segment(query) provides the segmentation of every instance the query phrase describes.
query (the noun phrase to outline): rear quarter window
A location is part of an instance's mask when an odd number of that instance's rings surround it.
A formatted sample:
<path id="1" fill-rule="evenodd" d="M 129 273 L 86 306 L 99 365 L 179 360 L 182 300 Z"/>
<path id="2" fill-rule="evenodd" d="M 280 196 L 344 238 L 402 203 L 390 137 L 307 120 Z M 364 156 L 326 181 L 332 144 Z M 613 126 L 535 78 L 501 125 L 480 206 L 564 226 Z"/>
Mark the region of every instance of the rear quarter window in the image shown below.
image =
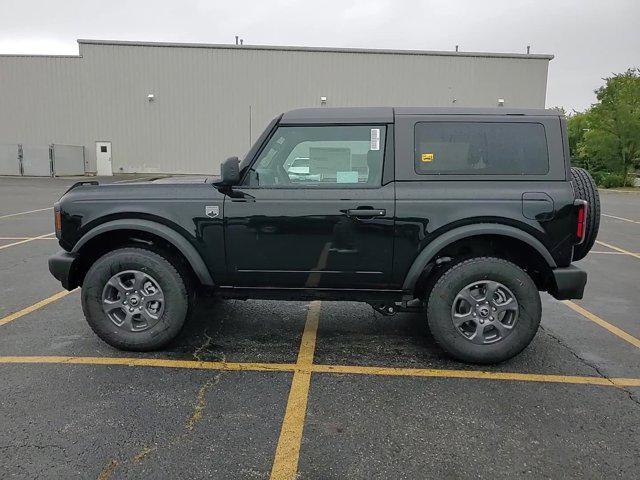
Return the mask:
<path id="1" fill-rule="evenodd" d="M 544 126 L 540 123 L 512 122 L 418 122 L 415 127 L 414 168 L 416 173 L 422 175 L 543 175 L 549 173 L 549 159 L 546 136 Z"/>

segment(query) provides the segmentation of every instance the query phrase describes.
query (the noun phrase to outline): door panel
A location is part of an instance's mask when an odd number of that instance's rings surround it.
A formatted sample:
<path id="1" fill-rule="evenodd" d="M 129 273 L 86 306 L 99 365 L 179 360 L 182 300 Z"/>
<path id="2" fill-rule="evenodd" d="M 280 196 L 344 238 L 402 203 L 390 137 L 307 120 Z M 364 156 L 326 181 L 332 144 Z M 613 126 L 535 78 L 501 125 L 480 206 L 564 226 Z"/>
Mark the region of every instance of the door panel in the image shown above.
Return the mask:
<path id="1" fill-rule="evenodd" d="M 111 142 L 96 142 L 97 175 L 104 176 L 112 176 L 113 174 L 112 162 L 111 147 Z"/>
<path id="2" fill-rule="evenodd" d="M 394 183 L 378 188 L 357 189 L 297 188 L 236 188 L 233 193 L 240 198 L 226 197 L 224 207 L 228 272 L 236 286 L 290 288 L 336 288 L 387 289 L 391 276 L 393 255 L 394 201 Z"/>

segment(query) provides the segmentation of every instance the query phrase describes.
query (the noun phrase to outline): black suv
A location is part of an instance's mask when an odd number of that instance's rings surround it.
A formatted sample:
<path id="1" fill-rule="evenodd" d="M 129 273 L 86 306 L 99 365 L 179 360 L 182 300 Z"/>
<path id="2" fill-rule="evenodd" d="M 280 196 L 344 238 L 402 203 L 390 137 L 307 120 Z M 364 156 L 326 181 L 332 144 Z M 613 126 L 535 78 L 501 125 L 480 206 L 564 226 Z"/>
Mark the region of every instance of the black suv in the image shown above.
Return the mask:
<path id="1" fill-rule="evenodd" d="M 199 293 L 238 299 L 323 299 L 367 302 L 384 315 L 413 310 L 425 312 L 431 332 L 443 349 L 459 360 L 481 363 L 499 362 L 514 356 L 530 343 L 542 318 L 539 291 L 547 291 L 559 299 L 582 298 L 587 274 L 570 263 L 585 256 L 595 241 L 599 222 L 599 199 L 593 181 L 584 170 L 570 168 L 565 120 L 557 111 L 533 109 L 387 108 L 325 108 L 292 110 L 274 119 L 241 162 L 235 156 L 223 162 L 220 177 L 200 178 L 179 177 L 138 183 L 100 185 L 96 182 L 81 182 L 71 187 L 55 205 L 56 234 L 63 250 L 49 260 L 50 271 L 68 289 L 82 286 L 82 307 L 90 326 L 103 340 L 120 349 L 149 350 L 166 346 L 181 329 Z"/>

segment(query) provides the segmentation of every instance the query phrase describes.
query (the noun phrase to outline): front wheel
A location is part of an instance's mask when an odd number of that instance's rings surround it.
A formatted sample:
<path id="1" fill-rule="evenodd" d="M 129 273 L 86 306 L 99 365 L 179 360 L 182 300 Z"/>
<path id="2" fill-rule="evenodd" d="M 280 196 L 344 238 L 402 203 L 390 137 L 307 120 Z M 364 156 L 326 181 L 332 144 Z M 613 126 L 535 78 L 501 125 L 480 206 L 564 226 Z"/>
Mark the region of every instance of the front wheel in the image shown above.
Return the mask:
<path id="1" fill-rule="evenodd" d="M 87 321 L 94 332 L 106 343 L 123 350 L 144 351 L 155 350 L 163 347 L 176 337 L 185 322 L 189 306 L 189 298 L 184 277 L 168 259 L 159 254 L 143 248 L 122 248 L 109 253 L 98 259 L 91 267 L 85 277 L 82 288 L 82 305 Z"/>
<path id="2" fill-rule="evenodd" d="M 466 362 L 487 364 L 501 362 L 518 354 L 531 342 L 537 331 L 541 317 L 541 302 L 537 287 L 527 273 L 516 265 L 503 259 L 488 257 L 477 257 L 455 264 L 443 273 L 432 289 L 427 300 L 427 318 L 429 327 L 435 339 L 442 348 L 453 357 Z"/>

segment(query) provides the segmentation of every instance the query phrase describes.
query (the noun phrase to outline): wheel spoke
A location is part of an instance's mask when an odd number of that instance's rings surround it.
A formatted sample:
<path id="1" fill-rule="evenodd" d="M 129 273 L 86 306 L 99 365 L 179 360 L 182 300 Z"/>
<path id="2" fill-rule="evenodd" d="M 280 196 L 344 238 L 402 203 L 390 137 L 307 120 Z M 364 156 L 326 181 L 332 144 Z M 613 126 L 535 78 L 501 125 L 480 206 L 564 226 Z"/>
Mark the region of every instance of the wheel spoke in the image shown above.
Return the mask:
<path id="1" fill-rule="evenodd" d="M 120 296 L 124 296 L 127 289 L 121 282 L 119 276 L 113 276 L 107 283 L 107 285 L 113 288 L 117 291 L 119 292 Z"/>
<path id="2" fill-rule="evenodd" d="M 499 283 L 492 281 L 487 281 L 486 283 L 486 287 L 484 300 L 487 301 L 492 301 L 495 295 L 495 294 L 499 287 Z"/>
<path id="3" fill-rule="evenodd" d="M 499 304 L 495 304 L 496 312 L 512 311 L 516 311 L 518 310 L 518 306 L 516 302 L 513 298 L 509 298 L 505 303 Z"/>
<path id="4" fill-rule="evenodd" d="M 124 301 L 122 297 L 119 298 L 115 300 L 103 299 L 103 309 L 108 313 L 112 311 L 117 309 L 121 309 L 124 307 L 123 302 Z"/>
<path id="5" fill-rule="evenodd" d="M 157 291 L 154 293 L 149 295 L 145 295 L 144 299 L 148 302 L 149 301 L 162 301 L 164 300 L 164 296 L 161 291 Z"/>
<path id="6" fill-rule="evenodd" d="M 146 279 L 147 281 L 147 276 L 142 272 L 138 271 L 134 271 L 134 276 L 133 289 L 138 291 L 142 290 L 142 289 L 144 285 Z"/>
<path id="7" fill-rule="evenodd" d="M 458 294 L 459 298 L 464 299 L 469 305 L 472 309 L 476 304 L 477 302 L 477 299 L 473 297 L 469 288 L 465 288 Z"/>
<path id="8" fill-rule="evenodd" d="M 476 322 L 476 329 L 474 335 L 470 339 L 473 343 L 478 344 L 484 344 L 484 331 L 485 325 L 478 322 Z"/>
<path id="9" fill-rule="evenodd" d="M 512 327 L 507 326 L 502 323 L 499 321 L 494 321 L 492 324 L 498 331 L 500 333 L 500 337 L 503 338 L 511 331 Z"/>
<path id="10" fill-rule="evenodd" d="M 467 313 L 463 314 L 455 313 L 453 317 L 454 326 L 459 327 L 466 322 L 473 319 L 472 310 L 471 310 Z"/>
<path id="11" fill-rule="evenodd" d="M 145 309 L 144 308 L 141 312 L 141 316 L 144 321 L 149 325 L 157 321 L 158 317 L 154 315 L 153 315 Z"/>
<path id="12" fill-rule="evenodd" d="M 124 328 L 129 331 L 133 331 L 133 319 L 134 313 L 127 309 L 124 310 L 125 313 L 125 317 L 121 323 L 121 327 Z"/>

